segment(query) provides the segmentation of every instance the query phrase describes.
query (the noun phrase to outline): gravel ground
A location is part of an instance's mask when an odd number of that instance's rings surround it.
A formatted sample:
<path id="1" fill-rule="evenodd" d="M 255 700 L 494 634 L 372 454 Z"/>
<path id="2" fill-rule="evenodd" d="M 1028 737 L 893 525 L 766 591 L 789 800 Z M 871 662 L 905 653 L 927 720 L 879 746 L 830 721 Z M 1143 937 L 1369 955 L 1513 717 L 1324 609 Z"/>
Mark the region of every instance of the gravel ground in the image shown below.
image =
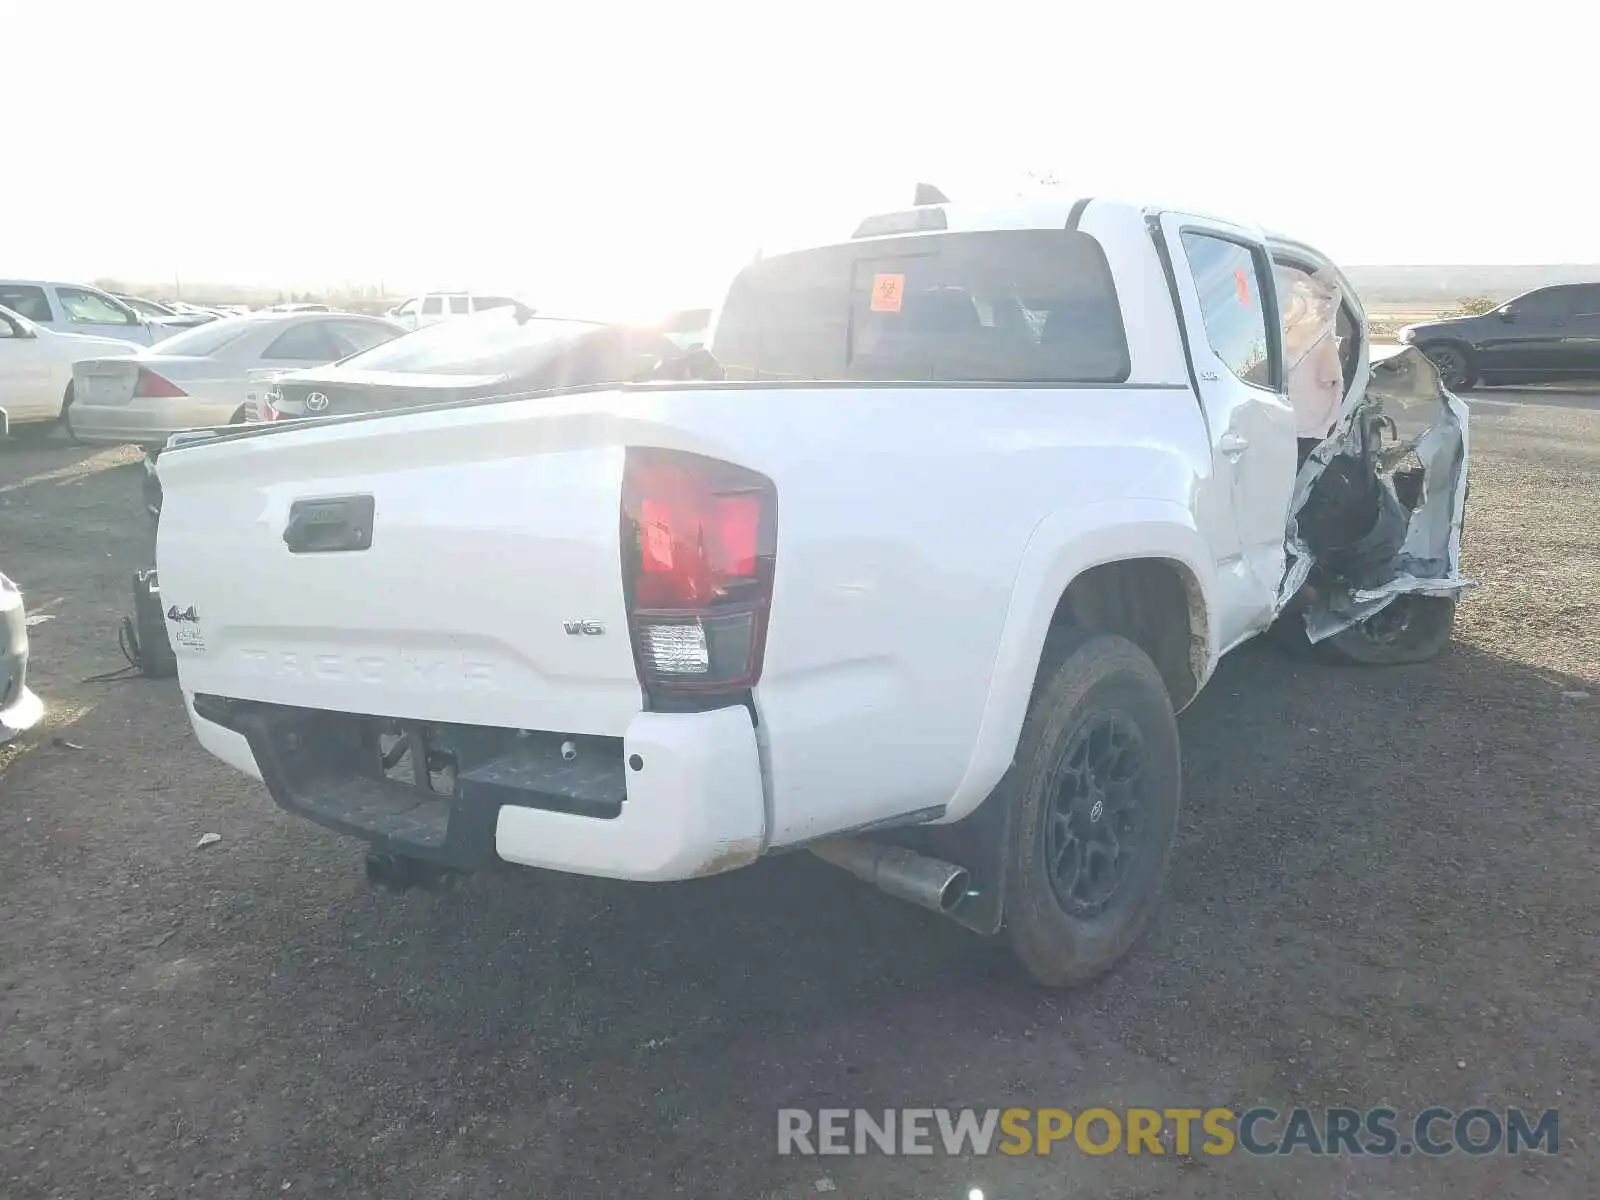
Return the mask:
<path id="1" fill-rule="evenodd" d="M 1600 398 L 1501 393 L 1476 399 L 1467 569 L 1486 585 L 1462 608 L 1454 650 L 1435 665 L 1389 670 L 1330 667 L 1257 646 L 1233 656 L 1182 722 L 1186 763 L 1186 812 L 1168 894 L 1148 935 L 1111 977 L 1076 994 L 1039 992 L 996 950 L 803 856 L 695 884 L 649 887 L 529 874 L 476 881 L 448 896 L 377 897 L 364 886 L 357 845 L 279 812 L 259 787 L 209 759 L 192 740 L 172 683 L 78 681 L 120 665 L 113 629 L 152 547 L 131 452 L 0 447 L 0 566 L 21 583 L 36 616 L 33 681 L 50 705 L 49 725 L 0 756 L 0 1196 L 659 1197 L 921 1197 L 1261 1197 L 1595 1196 L 1597 1189 L 1597 800 L 1600 796 Z M 1224 1157 L 778 1158 L 775 1109 L 791 1105 L 1251 1106 L 1560 1107 L 1560 1154 L 1486 1158 Z"/>

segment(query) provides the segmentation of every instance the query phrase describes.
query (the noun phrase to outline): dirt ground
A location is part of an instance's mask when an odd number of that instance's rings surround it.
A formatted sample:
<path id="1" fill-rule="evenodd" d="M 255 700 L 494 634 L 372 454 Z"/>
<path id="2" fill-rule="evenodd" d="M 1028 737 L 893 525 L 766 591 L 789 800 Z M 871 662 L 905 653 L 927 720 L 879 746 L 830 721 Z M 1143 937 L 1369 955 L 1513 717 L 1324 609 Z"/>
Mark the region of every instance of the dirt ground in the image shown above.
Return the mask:
<path id="1" fill-rule="evenodd" d="M 379 897 L 365 887 L 358 845 L 279 812 L 260 787 L 208 758 L 193 740 L 171 682 L 80 683 L 120 664 L 113 627 L 129 603 L 129 575 L 153 556 L 132 453 L 0 447 L 0 567 L 20 583 L 36 616 L 32 682 L 50 705 L 49 725 L 0 756 L 0 1195 L 96 1197 L 816 1197 L 1057 1197 L 1590 1197 L 1600 1192 L 1597 1149 L 1600 741 L 1600 401 L 1545 392 L 1475 397 L 1468 571 L 1485 585 L 1462 607 L 1454 650 L 1435 665 L 1389 670 L 1328 667 L 1261 645 L 1234 655 L 1182 722 L 1187 804 L 1173 873 L 1156 921 L 1129 959 L 1096 987 L 1060 995 L 1032 988 L 1003 953 L 801 855 L 692 885 L 646 886 L 527 874 L 475 880 L 454 895 Z M 1089 1157 L 1070 1149 L 1045 1158 L 779 1158 L 774 1130 L 780 1106 L 1390 1106 L 1410 1117 L 1426 1106 L 1561 1109 L 1559 1155 L 1422 1158 Z"/>

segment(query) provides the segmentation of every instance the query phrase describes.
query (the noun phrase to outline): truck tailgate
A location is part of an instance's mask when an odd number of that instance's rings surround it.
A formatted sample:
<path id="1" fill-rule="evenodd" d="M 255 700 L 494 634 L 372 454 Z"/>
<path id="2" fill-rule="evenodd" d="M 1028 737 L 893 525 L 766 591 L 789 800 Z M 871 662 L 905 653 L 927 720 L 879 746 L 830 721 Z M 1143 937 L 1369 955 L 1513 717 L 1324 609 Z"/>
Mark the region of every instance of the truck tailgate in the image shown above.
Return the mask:
<path id="1" fill-rule="evenodd" d="M 524 402 L 265 431 L 265 435 L 167 451 L 159 461 L 165 498 L 157 538 L 162 594 L 184 691 L 335 711 L 448 722 L 619 736 L 643 705 L 627 630 L 619 550 L 619 494 L 625 455 L 614 415 L 596 407 L 544 417 Z"/>

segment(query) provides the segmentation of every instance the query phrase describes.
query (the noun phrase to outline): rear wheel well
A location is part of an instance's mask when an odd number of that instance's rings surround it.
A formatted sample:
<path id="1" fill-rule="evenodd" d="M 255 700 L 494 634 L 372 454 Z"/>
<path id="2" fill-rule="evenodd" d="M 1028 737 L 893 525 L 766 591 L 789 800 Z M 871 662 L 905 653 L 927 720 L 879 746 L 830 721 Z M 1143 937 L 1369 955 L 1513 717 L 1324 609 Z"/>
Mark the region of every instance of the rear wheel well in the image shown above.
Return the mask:
<path id="1" fill-rule="evenodd" d="M 1183 565 L 1166 559 L 1136 559 L 1109 563 L 1094 567 L 1075 577 L 1058 602 L 1051 621 L 1051 635 L 1069 629 L 1120 635 L 1140 647 L 1156 666 L 1177 711 L 1196 696 L 1207 664 L 1207 626 L 1203 597 L 1196 579 Z"/>

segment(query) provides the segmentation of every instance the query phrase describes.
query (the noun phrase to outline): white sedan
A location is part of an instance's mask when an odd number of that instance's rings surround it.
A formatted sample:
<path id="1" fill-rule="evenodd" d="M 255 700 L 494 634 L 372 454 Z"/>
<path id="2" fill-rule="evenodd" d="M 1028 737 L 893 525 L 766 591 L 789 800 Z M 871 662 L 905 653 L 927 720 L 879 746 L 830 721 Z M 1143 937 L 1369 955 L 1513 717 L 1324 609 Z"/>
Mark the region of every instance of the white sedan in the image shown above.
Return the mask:
<path id="1" fill-rule="evenodd" d="M 406 331 L 387 319 L 348 313 L 276 312 L 217 320 L 171 337 L 131 358 L 86 359 L 73 367 L 73 392 L 62 418 L 75 441 L 161 447 L 173 431 L 241 422 L 260 397 L 256 394 L 278 373 L 326 364 L 373 347 Z"/>
<path id="2" fill-rule="evenodd" d="M 46 435 L 53 430 L 72 392 L 74 363 L 91 357 L 103 361 L 134 355 L 144 348 L 134 343 L 105 337 L 60 333 L 45 329 L 9 309 L 0 307 L 0 432 L 8 426 L 12 436 Z"/>

